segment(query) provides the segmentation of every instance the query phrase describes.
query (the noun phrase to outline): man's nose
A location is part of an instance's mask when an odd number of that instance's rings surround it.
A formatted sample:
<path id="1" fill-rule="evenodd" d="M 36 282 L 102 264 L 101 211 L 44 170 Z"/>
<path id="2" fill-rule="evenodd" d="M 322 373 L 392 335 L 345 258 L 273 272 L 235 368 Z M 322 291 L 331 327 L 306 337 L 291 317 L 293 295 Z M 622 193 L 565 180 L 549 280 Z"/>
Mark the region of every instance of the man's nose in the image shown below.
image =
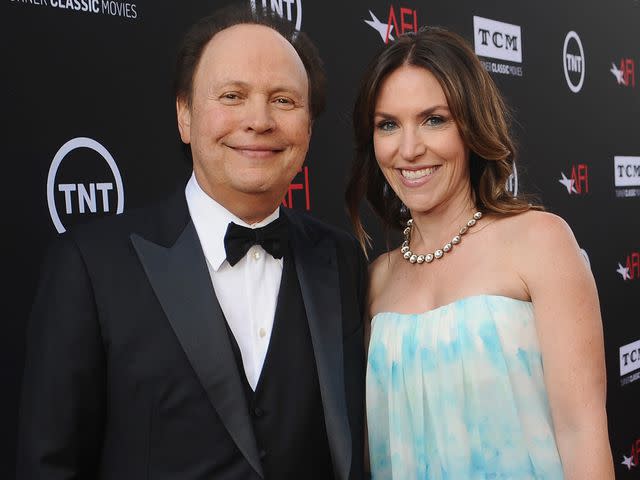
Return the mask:
<path id="1" fill-rule="evenodd" d="M 263 133 L 275 129 L 275 120 L 273 115 L 272 106 L 269 102 L 263 99 L 257 99 L 257 98 L 248 103 L 246 113 L 246 126 L 248 130 L 252 130 L 258 133 Z"/>

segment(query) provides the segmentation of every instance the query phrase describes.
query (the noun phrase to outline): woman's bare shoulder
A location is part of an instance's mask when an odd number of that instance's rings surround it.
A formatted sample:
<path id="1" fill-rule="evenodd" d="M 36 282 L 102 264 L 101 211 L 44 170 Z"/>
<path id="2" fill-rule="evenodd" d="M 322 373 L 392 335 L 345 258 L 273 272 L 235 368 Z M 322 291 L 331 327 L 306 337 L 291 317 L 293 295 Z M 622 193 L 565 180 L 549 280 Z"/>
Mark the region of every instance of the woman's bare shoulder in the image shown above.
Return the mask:
<path id="1" fill-rule="evenodd" d="M 398 254 L 399 250 L 394 250 L 380 254 L 369 266 L 369 273 L 371 282 L 379 281 L 389 275 L 392 270 L 395 263 L 395 258 Z"/>
<path id="2" fill-rule="evenodd" d="M 571 228 L 565 220 L 558 215 L 549 212 L 541 211 L 529 211 L 524 213 L 508 217 L 505 227 L 509 229 L 510 237 L 517 242 L 516 244 L 530 252 L 534 252 L 546 249 L 555 245 L 561 247 L 575 244 L 575 238 Z"/>
<path id="3" fill-rule="evenodd" d="M 518 214 L 495 218 L 495 226 L 499 237 L 515 248 L 533 252 L 543 249 L 559 241 L 564 244 L 576 242 L 573 233 L 567 222 L 562 217 L 549 212 L 532 210 Z"/>
<path id="4" fill-rule="evenodd" d="M 368 295 L 370 299 L 378 298 L 380 294 L 384 289 L 385 285 L 389 282 L 398 259 L 399 255 L 399 249 L 380 254 L 369 266 L 369 291 Z"/>

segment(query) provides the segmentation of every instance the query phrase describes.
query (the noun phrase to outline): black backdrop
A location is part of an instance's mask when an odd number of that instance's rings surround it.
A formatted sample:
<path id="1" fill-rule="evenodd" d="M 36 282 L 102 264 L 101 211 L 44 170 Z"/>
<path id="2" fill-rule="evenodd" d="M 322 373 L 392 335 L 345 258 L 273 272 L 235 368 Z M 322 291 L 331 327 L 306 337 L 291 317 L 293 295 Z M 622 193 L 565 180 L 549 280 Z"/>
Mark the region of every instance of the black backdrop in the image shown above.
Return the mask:
<path id="1" fill-rule="evenodd" d="M 577 0 L 525 2 L 461 0 L 457 2 L 363 0 L 345 1 L 309 0 L 256 0 L 282 12 L 311 36 L 321 51 L 329 76 L 329 107 L 316 123 L 306 168 L 295 178 L 286 204 L 348 229 L 342 198 L 352 151 L 350 113 L 358 80 L 367 61 L 388 37 L 422 25 L 442 25 L 455 30 L 471 41 L 515 112 L 520 155 L 514 188 L 538 194 L 547 208 L 567 219 L 588 259 L 599 288 L 605 333 L 610 433 L 617 478 L 640 478 L 640 325 L 637 305 L 640 291 L 640 45 L 640 3 L 636 0 L 586 2 Z M 163 196 L 185 182 L 191 167 L 183 158 L 177 133 L 171 83 L 176 45 L 190 22 L 226 1 L 74 0 L 3 0 L 1 18 L 3 42 L 4 139 L 5 203 L 10 214 L 4 237 L 10 240 L 4 263 L 7 313 L 2 324 L 0 370 L 2 385 L 0 400 L 0 478 L 13 477 L 19 386 L 23 362 L 24 330 L 46 242 L 66 226 L 118 211 L 118 200 L 125 210 Z M 365 216 L 375 239 L 374 256 L 385 248 L 385 238 L 370 215 Z"/>

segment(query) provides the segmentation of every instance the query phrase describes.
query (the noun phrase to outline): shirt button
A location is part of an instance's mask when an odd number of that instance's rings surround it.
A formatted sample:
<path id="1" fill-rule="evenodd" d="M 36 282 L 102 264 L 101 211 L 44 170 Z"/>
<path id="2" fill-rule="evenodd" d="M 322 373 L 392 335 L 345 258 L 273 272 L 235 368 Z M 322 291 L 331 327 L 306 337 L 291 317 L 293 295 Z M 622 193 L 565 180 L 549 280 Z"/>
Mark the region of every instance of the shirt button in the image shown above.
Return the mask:
<path id="1" fill-rule="evenodd" d="M 253 255 L 255 260 L 259 260 L 261 256 L 261 253 L 259 251 L 255 251 Z"/>
<path id="2" fill-rule="evenodd" d="M 266 329 L 262 327 L 261 327 L 258 332 L 260 337 L 262 338 L 266 336 Z"/>

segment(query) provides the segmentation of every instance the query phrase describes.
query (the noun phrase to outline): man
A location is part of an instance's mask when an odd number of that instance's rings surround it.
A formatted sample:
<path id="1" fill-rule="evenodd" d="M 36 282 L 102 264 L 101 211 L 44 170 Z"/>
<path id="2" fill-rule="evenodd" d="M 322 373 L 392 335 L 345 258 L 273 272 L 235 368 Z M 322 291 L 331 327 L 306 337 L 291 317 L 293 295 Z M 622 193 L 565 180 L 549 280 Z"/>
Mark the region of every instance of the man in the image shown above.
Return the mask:
<path id="1" fill-rule="evenodd" d="M 302 214 L 280 208 L 281 199 L 306 156 L 313 119 L 322 110 L 323 84 L 319 60 L 305 36 L 266 13 L 224 10 L 197 23 L 187 34 L 179 57 L 176 84 L 177 119 L 181 138 L 190 146 L 194 172 L 186 187 L 161 205 L 78 227 L 58 240 L 47 260 L 29 326 L 18 452 L 18 478 L 33 479 L 357 479 L 362 478 L 364 361 L 362 325 L 366 264 L 354 238 Z"/>

